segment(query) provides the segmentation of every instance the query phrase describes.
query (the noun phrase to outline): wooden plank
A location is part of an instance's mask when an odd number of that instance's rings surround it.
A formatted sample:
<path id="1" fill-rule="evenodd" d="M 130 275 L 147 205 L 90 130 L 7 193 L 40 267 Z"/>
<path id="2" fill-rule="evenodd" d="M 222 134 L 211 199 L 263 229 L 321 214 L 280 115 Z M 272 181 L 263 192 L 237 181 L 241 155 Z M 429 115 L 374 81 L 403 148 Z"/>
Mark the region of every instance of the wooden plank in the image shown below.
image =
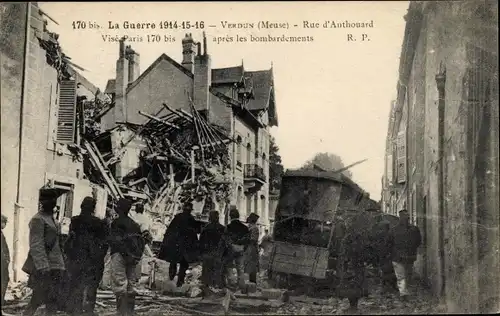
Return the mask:
<path id="1" fill-rule="evenodd" d="M 222 144 L 226 144 L 230 142 L 230 140 L 224 140 L 222 141 L 218 141 L 207 144 L 204 144 L 200 146 L 204 148 L 206 148 L 205 147 L 217 145 Z M 196 145 L 192 147 L 193 150 L 197 150 L 201 148 L 200 147 L 199 145 Z"/>
<path id="2" fill-rule="evenodd" d="M 189 116 L 182 112 L 172 108 L 167 105 L 168 104 L 163 103 L 163 105 L 165 108 L 173 113 L 177 114 L 178 116 L 183 118 L 191 122 L 193 121 L 193 117 L 191 116 Z"/>
<path id="3" fill-rule="evenodd" d="M 98 169 L 105 181 L 107 186 L 111 192 L 111 193 L 115 199 L 123 198 L 123 194 L 119 188 L 114 178 L 109 175 L 109 170 L 103 165 L 102 158 L 99 154 L 95 152 L 93 146 L 95 147 L 95 144 L 89 142 L 84 140 L 84 145 L 88 153 L 89 153 L 91 162 L 96 169 Z"/>
<path id="4" fill-rule="evenodd" d="M 157 118 L 157 117 L 151 115 L 143 112 L 142 111 L 138 111 L 139 114 L 144 116 L 152 120 L 157 121 L 157 122 L 162 123 L 168 126 L 176 129 L 180 130 L 182 129 L 178 126 L 174 124 L 167 121 L 162 120 Z"/>
<path id="5" fill-rule="evenodd" d="M 302 266 L 291 263 L 274 262 L 272 266 L 273 273 L 274 272 L 280 272 L 289 274 L 292 273 L 297 275 L 308 276 L 312 276 L 313 274 L 312 267 L 310 266 Z"/>

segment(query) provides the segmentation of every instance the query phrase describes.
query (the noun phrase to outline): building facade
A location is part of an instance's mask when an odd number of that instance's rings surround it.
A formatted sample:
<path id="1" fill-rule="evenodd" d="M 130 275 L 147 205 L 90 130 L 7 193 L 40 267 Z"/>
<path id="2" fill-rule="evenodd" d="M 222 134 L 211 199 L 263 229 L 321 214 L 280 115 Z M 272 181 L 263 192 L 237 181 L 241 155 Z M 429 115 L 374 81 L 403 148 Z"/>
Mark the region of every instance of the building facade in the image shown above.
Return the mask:
<path id="1" fill-rule="evenodd" d="M 2 41 L 0 48 L 2 65 L 1 78 L 1 140 L 2 144 L 1 159 L 2 188 L 1 193 L 2 213 L 10 219 L 4 231 L 11 254 L 11 269 L 13 280 L 20 280 L 26 278 L 21 268 L 28 254 L 29 242 L 28 222 L 38 210 L 39 195 L 51 193 L 57 200 L 60 212 L 58 218 L 64 225 L 70 217 L 79 212 L 81 202 L 85 196 L 95 194 L 96 190 L 100 192 L 102 197 L 99 202 L 100 213 L 104 216 L 106 199 L 105 190 L 92 184 L 84 178 L 83 163 L 77 149 L 78 136 L 77 119 L 77 99 L 80 94 L 90 96 L 97 90 L 85 78 L 69 67 L 65 76 L 61 76 L 61 72 L 55 64 L 50 62 L 50 49 L 45 45 L 49 42 L 57 40 L 57 36 L 47 30 L 45 17 L 38 7 L 36 3 L 2 3 L 0 13 Z"/>
<path id="2" fill-rule="evenodd" d="M 402 208 L 407 208 L 422 232 L 423 244 L 419 251 L 417 266 L 418 273 L 446 303 L 449 312 L 474 313 L 498 312 L 500 299 L 499 169 L 498 88 L 498 5 L 496 1 L 449 1 L 443 2 L 411 2 L 407 15 L 397 86 L 397 99 L 391 111 L 386 152 L 386 171 L 384 177 L 383 203 L 385 212 L 396 213 Z"/>
<path id="3" fill-rule="evenodd" d="M 190 112 L 192 103 L 196 110 L 204 114 L 208 121 L 222 127 L 234 141 L 227 149 L 231 151 L 232 165 L 230 172 L 234 188 L 231 203 L 237 206 L 243 218 L 253 211 L 260 216 L 260 224 L 269 227 L 269 167 L 270 127 L 278 125 L 274 93 L 274 82 L 272 69 L 259 71 L 247 71 L 243 65 L 226 68 L 212 68 L 211 57 L 208 53 L 206 36 L 202 42 L 195 42 L 190 33 L 182 41 L 183 60 L 180 64 L 164 53 L 142 73 L 140 73 L 140 55 L 122 41 L 116 67 L 116 78 L 109 80 L 105 92 L 114 96 L 115 106 L 102 119 L 101 124 L 105 130 L 113 128 L 120 122 L 142 124 L 146 120 L 138 111 L 155 115 L 161 108 L 163 103 L 175 109 L 180 109 Z M 115 167 L 116 179 L 124 177 L 137 166 L 141 142 L 137 142 L 130 151 Z"/>

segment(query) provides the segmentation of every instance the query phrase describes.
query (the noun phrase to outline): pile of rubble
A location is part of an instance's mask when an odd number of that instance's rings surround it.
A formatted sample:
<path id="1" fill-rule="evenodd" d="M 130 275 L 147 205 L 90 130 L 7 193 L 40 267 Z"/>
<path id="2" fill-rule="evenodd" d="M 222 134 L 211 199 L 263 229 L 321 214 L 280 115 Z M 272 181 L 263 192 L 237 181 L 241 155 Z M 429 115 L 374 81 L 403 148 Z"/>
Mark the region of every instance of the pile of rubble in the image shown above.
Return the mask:
<path id="1" fill-rule="evenodd" d="M 108 141 L 110 132 L 96 134 L 96 126 L 92 125 L 96 118 L 102 115 L 113 103 L 103 105 L 95 101 L 94 106 L 100 106 L 99 110 L 87 111 L 86 127 L 91 126 L 91 133 L 88 129 L 82 140 L 82 146 L 85 152 L 84 170 L 87 177 L 93 182 L 107 186 L 112 201 L 127 196 L 143 200 L 150 213 L 166 218 L 176 213 L 183 201 L 192 201 L 195 205 L 195 212 L 206 216 L 206 210 L 211 209 L 223 210 L 230 200 L 231 182 L 227 172 L 230 168 L 230 158 L 227 147 L 231 140 L 222 128 L 209 123 L 205 117 L 191 105 L 191 113 L 182 109 L 178 110 L 164 104 L 162 109 L 154 115 L 138 112 L 148 120 L 143 124 L 121 123 L 113 132 L 118 140 L 119 145 L 108 146 L 109 150 L 102 150 L 104 139 L 103 134 L 107 133 Z M 139 162 L 137 167 L 120 179 L 121 184 L 113 176 L 110 170 L 113 165 L 119 162 L 130 149 L 130 143 L 135 140 L 142 142 L 146 146 L 139 154 Z M 167 114 L 161 114 L 166 110 Z"/>
<path id="2" fill-rule="evenodd" d="M 196 201 L 195 211 L 211 208 L 223 210 L 228 203 L 231 190 L 231 183 L 225 173 L 230 167 L 230 158 L 227 146 L 231 141 L 227 132 L 220 127 L 209 123 L 204 114 L 196 110 L 191 99 L 190 111 L 174 109 L 164 103 L 160 111 L 154 115 L 138 111 L 148 120 L 143 124 L 135 124 L 128 122 L 117 122 L 118 128 L 112 131 L 119 143 L 105 145 L 99 144 L 105 134 L 109 135 L 111 131 L 102 131 L 100 127 L 100 119 L 115 106 L 113 94 L 105 94 L 97 90 L 92 101 L 82 97 L 77 97 L 78 137 L 77 144 L 67 145 L 77 158 L 83 160 L 85 176 L 93 183 L 103 185 L 108 189 L 110 210 L 115 201 L 122 197 L 130 197 L 143 200 L 149 208 L 150 212 L 164 215 L 173 213 L 184 200 Z M 44 30 L 38 34 L 40 43 L 45 50 L 48 63 L 57 70 L 60 81 L 79 76 L 75 69 L 85 70 L 70 61 L 69 57 L 63 53 L 58 41 L 59 35 L 48 31 L 44 25 Z M 131 150 L 129 144 L 138 139 L 146 144 L 147 149 L 141 152 L 139 166 L 130 173 L 115 179 L 110 169 L 123 158 L 125 153 Z M 111 150 L 102 150 L 107 147 Z"/>

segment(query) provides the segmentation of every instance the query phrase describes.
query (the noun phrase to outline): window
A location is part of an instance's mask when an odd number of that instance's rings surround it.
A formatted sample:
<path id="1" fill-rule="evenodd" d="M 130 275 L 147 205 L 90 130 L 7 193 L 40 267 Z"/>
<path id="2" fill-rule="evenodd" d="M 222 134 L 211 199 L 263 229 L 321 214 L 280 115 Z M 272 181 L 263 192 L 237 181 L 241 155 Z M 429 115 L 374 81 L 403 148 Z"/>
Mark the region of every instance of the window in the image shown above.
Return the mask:
<path id="1" fill-rule="evenodd" d="M 237 198 L 236 205 L 238 209 L 241 213 L 242 207 L 242 201 L 243 195 L 242 188 L 240 187 L 238 187 L 237 194 Z"/>
<path id="2" fill-rule="evenodd" d="M 250 216 L 249 215 L 252 211 L 252 207 L 251 209 L 252 203 L 252 195 L 248 194 L 247 193 L 245 197 L 246 199 L 246 208 L 245 212 L 246 216 Z"/>
<path id="3" fill-rule="evenodd" d="M 237 136 L 236 153 L 236 162 L 237 166 L 242 166 L 242 161 L 241 163 L 242 157 L 242 140 L 241 136 Z"/>
<path id="4" fill-rule="evenodd" d="M 263 154 L 262 157 L 262 166 L 264 173 L 264 175 L 267 175 L 269 170 L 268 169 L 267 158 L 265 154 Z"/>
<path id="5" fill-rule="evenodd" d="M 261 208 L 260 212 L 263 222 L 266 218 L 267 219 L 266 204 L 265 196 L 263 195 L 262 194 L 260 198 L 261 202 Z"/>
<path id="6" fill-rule="evenodd" d="M 247 149 L 246 162 L 247 164 L 251 164 L 252 163 L 251 156 L 252 148 L 251 150 L 251 145 L 249 142 L 247 145 Z"/>
<path id="7" fill-rule="evenodd" d="M 393 158 L 392 154 L 388 155 L 387 156 L 386 164 L 386 168 L 387 180 L 389 185 L 392 185 L 393 181 Z"/>
<path id="8" fill-rule="evenodd" d="M 405 183 L 406 179 L 406 137 L 405 132 L 400 132 L 397 137 L 397 179 L 398 183 Z"/>
<path id="9" fill-rule="evenodd" d="M 56 141 L 62 143 L 72 143 L 75 141 L 76 127 L 76 92 L 77 88 L 75 80 L 62 80 L 59 84 L 59 104 L 57 124 Z"/>

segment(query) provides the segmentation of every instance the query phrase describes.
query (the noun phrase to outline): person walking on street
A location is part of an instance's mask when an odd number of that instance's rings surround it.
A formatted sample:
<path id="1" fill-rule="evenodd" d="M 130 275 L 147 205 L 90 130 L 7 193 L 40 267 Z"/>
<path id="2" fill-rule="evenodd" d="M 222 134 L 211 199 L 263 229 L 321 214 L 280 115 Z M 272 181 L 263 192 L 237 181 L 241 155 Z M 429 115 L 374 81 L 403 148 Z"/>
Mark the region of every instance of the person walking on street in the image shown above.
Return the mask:
<path id="1" fill-rule="evenodd" d="M 270 249 L 272 245 L 272 238 L 270 234 L 268 229 L 265 229 L 264 235 L 263 236 L 260 242 L 259 247 L 260 249 L 264 249 L 263 250 L 264 255 L 268 255 L 270 251 Z"/>
<path id="2" fill-rule="evenodd" d="M 154 254 L 150 247 L 152 243 L 153 239 L 151 233 L 151 229 L 152 223 L 151 219 L 147 213 L 145 213 L 144 206 L 143 204 L 136 204 L 134 210 L 130 212 L 130 216 L 140 227 L 142 235 L 146 242 L 144 254 L 143 258 L 146 257 L 154 259 Z M 142 258 L 141 261 L 137 266 L 137 281 L 139 282 L 140 278 L 142 274 Z"/>
<path id="3" fill-rule="evenodd" d="M 60 242 L 60 225 L 54 220 L 53 215 L 56 204 L 56 199 L 52 197 L 42 197 L 41 198 L 39 212 L 33 216 L 29 223 L 29 249 L 28 256 L 23 266 L 22 270 L 29 275 L 28 285 L 33 291 L 31 299 L 23 315 L 34 315 L 36 311 L 41 305 L 45 304 L 47 314 L 53 315 L 57 312 L 58 306 L 58 292 L 60 288 L 61 279 L 65 270 L 64 260 Z"/>
<path id="4" fill-rule="evenodd" d="M 196 262 L 199 258 L 199 246 L 198 235 L 201 231 L 201 223 L 195 219 L 191 213 L 193 209 L 192 203 L 188 202 L 183 205 L 183 212 L 176 215 L 170 223 L 166 232 L 159 252 L 158 259 L 166 261 L 170 263 L 169 270 L 169 277 L 172 282 L 177 274 L 177 281 L 176 286 L 180 287 L 184 284 L 186 273 L 190 263 Z M 180 267 L 178 271 L 178 263 Z"/>
<path id="5" fill-rule="evenodd" d="M 65 253 L 67 258 L 70 281 L 68 301 L 68 311 L 73 314 L 79 314 L 83 313 L 91 315 L 94 313 L 97 292 L 104 270 L 104 261 L 108 248 L 107 239 L 109 230 L 106 222 L 94 216 L 96 201 L 93 197 L 85 197 L 81 204 L 81 214 L 73 217 L 72 216 L 69 231 L 69 236 L 65 246 Z M 87 301 L 88 305 L 83 307 L 83 301 Z M 86 292 L 86 300 L 83 299 Z"/>
<path id="6" fill-rule="evenodd" d="M 257 283 L 257 274 L 259 271 L 259 249 L 258 245 L 259 237 L 259 229 L 257 223 L 259 217 L 256 213 L 252 213 L 248 216 L 247 220 L 250 238 L 249 237 L 249 242 L 245 251 L 245 273 L 249 273 L 249 281 L 253 283 Z"/>
<path id="7" fill-rule="evenodd" d="M 3 231 L 6 226 L 8 221 L 7 217 L 2 214 L 1 217 L 1 231 L 2 229 L 1 238 L 1 296 L 2 294 L 1 301 L 1 306 L 4 306 L 5 300 L 5 296 L 9 281 L 9 274 L 10 254 L 9 250 Z"/>
<path id="8" fill-rule="evenodd" d="M 391 257 L 395 273 L 397 280 L 397 284 L 402 300 L 407 300 L 409 295 L 408 284 L 412 280 L 413 265 L 416 260 L 417 252 L 418 247 L 421 245 L 421 234 L 419 228 L 410 224 L 408 210 L 401 210 L 399 213 L 399 223 L 391 231 L 389 240 L 391 252 Z"/>
<path id="9" fill-rule="evenodd" d="M 205 292 L 208 292 L 209 287 L 221 287 L 221 281 L 222 275 L 221 262 L 220 258 L 223 250 L 221 243 L 222 237 L 224 233 L 225 227 L 219 223 L 219 212 L 215 211 L 211 211 L 209 214 L 209 222 L 202 230 L 200 236 L 200 249 L 203 260 L 202 265 L 202 275 L 201 277 Z"/>
<path id="10" fill-rule="evenodd" d="M 348 298 L 349 302 L 349 312 L 355 313 L 358 308 L 358 303 L 361 298 L 367 296 L 368 294 L 365 277 L 365 265 L 364 258 L 365 246 L 365 241 L 361 232 L 350 229 L 342 239 L 339 246 L 340 250 L 338 262 L 338 268 L 340 279 L 340 283 L 337 289 L 337 294 L 339 298 Z"/>
<path id="11" fill-rule="evenodd" d="M 110 245 L 111 263 L 111 280 L 113 291 L 116 295 L 118 315 L 133 315 L 135 307 L 135 297 L 137 294 L 137 275 L 137 265 L 140 261 L 144 251 L 145 245 L 145 241 L 141 233 L 140 226 L 128 216 L 132 202 L 123 198 L 117 202 L 116 209 L 118 216 L 111 224 L 109 240 Z"/>
<path id="12" fill-rule="evenodd" d="M 379 273 L 383 292 L 388 292 L 397 291 L 397 283 L 391 258 L 392 246 L 390 243 L 390 222 L 384 219 L 382 215 L 376 219 L 376 224 L 374 225 L 373 234 L 370 236 L 371 254 L 373 256 L 374 262 L 373 262 Z"/>
<path id="13" fill-rule="evenodd" d="M 244 253 L 250 241 L 250 232 L 247 226 L 239 220 L 240 214 L 236 207 L 232 207 L 229 212 L 230 222 L 227 226 L 224 236 L 224 241 L 227 246 L 224 256 L 224 261 L 223 266 L 224 276 L 223 281 L 225 286 L 228 286 L 226 279 L 229 275 L 231 267 L 236 267 L 238 280 L 238 288 L 239 286 L 242 290 L 244 286 Z"/>

